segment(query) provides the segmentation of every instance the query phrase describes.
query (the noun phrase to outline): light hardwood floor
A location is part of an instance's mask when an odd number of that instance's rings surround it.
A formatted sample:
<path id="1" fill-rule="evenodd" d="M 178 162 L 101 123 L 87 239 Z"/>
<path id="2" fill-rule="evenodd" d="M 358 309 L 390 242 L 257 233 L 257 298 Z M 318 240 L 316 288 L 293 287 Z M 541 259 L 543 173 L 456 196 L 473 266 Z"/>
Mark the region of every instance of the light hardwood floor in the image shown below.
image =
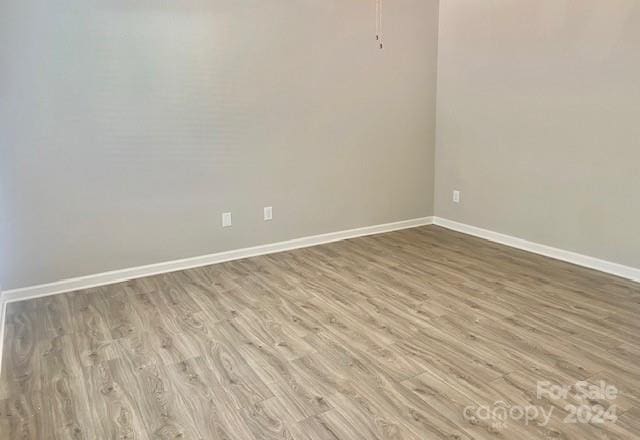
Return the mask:
<path id="1" fill-rule="evenodd" d="M 0 439 L 130 439 L 171 438 L 196 439 L 496 439 L 640 439 L 640 284 L 434 227 L 429 226 L 140 279 L 124 283 L 11 304 L 8 309 L 3 368 L 0 378 Z M 571 385 L 582 379 L 597 385 L 601 379 L 621 390 L 615 401 L 592 399 L 589 404 L 616 405 L 618 421 L 601 424 L 564 423 L 568 404 L 580 404 L 572 393 L 558 400 L 536 396 L 536 382 Z M 554 412 L 547 426 L 508 419 L 507 423 L 463 416 L 464 408 L 503 405 L 535 405 Z"/>

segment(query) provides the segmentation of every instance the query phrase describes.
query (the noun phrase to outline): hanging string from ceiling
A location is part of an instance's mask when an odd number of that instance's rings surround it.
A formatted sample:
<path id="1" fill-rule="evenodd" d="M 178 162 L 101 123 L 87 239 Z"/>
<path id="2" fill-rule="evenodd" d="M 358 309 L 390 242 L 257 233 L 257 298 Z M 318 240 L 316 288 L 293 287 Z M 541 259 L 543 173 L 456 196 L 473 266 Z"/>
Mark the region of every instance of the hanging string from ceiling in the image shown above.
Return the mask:
<path id="1" fill-rule="evenodd" d="M 376 39 L 378 43 L 380 49 L 383 49 L 383 0 L 376 0 Z"/>

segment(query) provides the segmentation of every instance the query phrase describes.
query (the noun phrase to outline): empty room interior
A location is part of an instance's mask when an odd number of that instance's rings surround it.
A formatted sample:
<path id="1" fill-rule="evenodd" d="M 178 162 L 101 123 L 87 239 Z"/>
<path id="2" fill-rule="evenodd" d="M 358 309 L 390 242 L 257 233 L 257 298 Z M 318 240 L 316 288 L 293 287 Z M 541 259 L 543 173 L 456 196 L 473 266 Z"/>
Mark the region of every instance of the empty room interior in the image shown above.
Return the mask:
<path id="1" fill-rule="evenodd" d="M 398 440 L 545 439 L 599 440 L 640 438 L 640 0 L 0 0 L 0 439 Z"/>

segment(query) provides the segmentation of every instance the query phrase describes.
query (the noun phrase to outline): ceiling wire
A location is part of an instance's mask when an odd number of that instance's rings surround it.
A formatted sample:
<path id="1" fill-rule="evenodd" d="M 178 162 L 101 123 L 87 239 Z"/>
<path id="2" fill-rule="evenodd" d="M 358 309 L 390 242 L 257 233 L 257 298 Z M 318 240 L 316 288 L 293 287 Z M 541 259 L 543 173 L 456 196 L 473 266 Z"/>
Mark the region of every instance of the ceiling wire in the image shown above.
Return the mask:
<path id="1" fill-rule="evenodd" d="M 379 45 L 380 49 L 383 49 L 383 40 L 384 36 L 383 25 L 383 0 L 379 0 L 380 4 L 379 11 L 379 15 L 380 29 L 379 27 L 380 36 Z"/>
<path id="2" fill-rule="evenodd" d="M 383 0 L 376 0 L 376 40 L 378 43 L 380 49 L 383 49 Z"/>

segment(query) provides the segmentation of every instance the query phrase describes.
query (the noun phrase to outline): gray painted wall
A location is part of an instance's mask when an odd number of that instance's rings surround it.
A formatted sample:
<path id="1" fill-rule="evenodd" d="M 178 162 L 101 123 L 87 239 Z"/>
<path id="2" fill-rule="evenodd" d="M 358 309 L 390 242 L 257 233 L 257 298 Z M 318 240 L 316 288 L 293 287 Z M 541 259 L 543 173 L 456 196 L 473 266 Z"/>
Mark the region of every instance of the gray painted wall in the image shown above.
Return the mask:
<path id="1" fill-rule="evenodd" d="M 203 0 L 165 1 L 8 0 L 0 3 L 0 281 L 5 289 L 350 228 L 431 215 L 433 203 L 439 216 L 640 268 L 640 196 L 640 123 L 640 4 L 634 0 L 506 0 L 502 1 L 442 0 L 439 36 L 437 0 L 397 0 L 385 3 L 385 51 L 378 51 L 373 40 L 375 3 L 336 0 L 262 1 Z M 437 156 L 434 162 L 436 51 L 439 38 Z M 220 213 L 233 211 L 234 227 L 221 229 Z M 274 222 L 262 222 L 262 206 L 274 206 Z M 451 203 L 451 190 L 462 190 L 462 203 Z"/>
<path id="2" fill-rule="evenodd" d="M 636 0 L 443 0 L 440 5 L 435 210 L 438 216 L 592 256 L 640 268 L 640 3 Z M 452 203 L 452 189 L 462 190 L 461 204 Z"/>
<path id="3" fill-rule="evenodd" d="M 0 78 L 1 280 L 4 290 L 72 277 L 345 229 L 432 215 L 437 18 L 437 0 L 397 0 L 385 3 L 385 51 L 378 50 L 375 41 L 375 2 L 345 0 L 181 0 L 108 0 L 7 0 L 0 2 Z M 221 212 L 233 211 L 233 228 L 220 228 Z M 262 222 L 262 207 L 274 206 L 274 221 Z"/>

